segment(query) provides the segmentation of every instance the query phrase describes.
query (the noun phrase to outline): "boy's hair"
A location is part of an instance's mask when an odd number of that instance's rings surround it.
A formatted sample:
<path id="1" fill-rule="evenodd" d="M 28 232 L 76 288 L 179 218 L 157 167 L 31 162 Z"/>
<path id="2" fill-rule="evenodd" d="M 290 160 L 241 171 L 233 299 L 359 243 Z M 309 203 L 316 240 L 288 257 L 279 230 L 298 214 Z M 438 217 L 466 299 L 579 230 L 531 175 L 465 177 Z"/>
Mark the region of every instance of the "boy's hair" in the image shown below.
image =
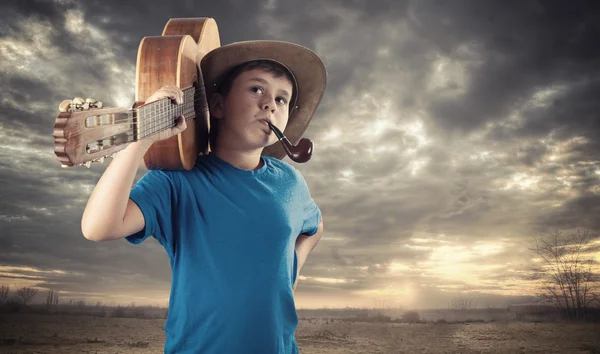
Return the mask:
<path id="1" fill-rule="evenodd" d="M 261 69 L 277 78 L 284 76 L 291 84 L 294 89 L 294 80 L 288 70 L 281 65 L 275 62 L 267 60 L 255 60 L 239 65 L 226 74 L 218 87 L 216 92 L 226 96 L 228 95 L 236 78 L 244 72 L 256 69 Z M 292 99 L 289 103 L 293 102 L 293 98 L 296 93 L 292 91 Z"/>
<path id="2" fill-rule="evenodd" d="M 235 80 L 242 73 L 256 69 L 261 69 L 277 78 L 284 76 L 292 85 L 293 90 L 292 95 L 289 101 L 290 105 L 290 113 L 293 108 L 293 105 L 297 92 L 295 92 L 295 80 L 287 69 L 283 66 L 275 62 L 268 60 L 255 60 L 240 65 L 234 68 L 227 73 L 217 87 L 216 93 L 226 96 L 229 94 Z M 216 143 L 216 135 L 217 137 L 216 124 L 217 120 L 211 115 L 210 118 L 211 122 L 210 135 L 210 145 L 214 147 Z"/>

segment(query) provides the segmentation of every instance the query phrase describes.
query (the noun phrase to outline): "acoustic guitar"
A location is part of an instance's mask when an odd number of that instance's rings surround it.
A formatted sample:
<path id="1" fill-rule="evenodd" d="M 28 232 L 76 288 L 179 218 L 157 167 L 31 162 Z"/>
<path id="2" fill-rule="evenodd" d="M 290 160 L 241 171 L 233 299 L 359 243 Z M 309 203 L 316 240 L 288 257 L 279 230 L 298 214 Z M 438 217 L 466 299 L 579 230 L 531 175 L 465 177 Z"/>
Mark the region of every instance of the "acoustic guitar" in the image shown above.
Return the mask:
<path id="1" fill-rule="evenodd" d="M 182 18 L 169 20 L 165 26 L 161 36 L 149 36 L 142 39 L 138 49 L 136 72 L 135 103 L 132 108 L 109 108 L 91 97 L 85 100 L 79 97 L 61 102 L 54 126 L 54 151 L 63 168 L 84 165 L 90 168 L 91 162 L 102 162 L 133 142 L 144 140 L 155 133 L 175 126 L 177 117 L 183 114 L 187 124 L 186 130 L 166 140 L 153 143 L 142 160 L 148 169 L 192 169 L 199 154 L 206 154 L 209 150 L 210 117 L 200 63 L 205 54 L 220 46 L 218 27 L 213 18 Z M 185 93 L 182 104 L 175 104 L 168 98 L 147 104 L 143 104 L 149 96 L 163 86 L 177 86 Z"/>

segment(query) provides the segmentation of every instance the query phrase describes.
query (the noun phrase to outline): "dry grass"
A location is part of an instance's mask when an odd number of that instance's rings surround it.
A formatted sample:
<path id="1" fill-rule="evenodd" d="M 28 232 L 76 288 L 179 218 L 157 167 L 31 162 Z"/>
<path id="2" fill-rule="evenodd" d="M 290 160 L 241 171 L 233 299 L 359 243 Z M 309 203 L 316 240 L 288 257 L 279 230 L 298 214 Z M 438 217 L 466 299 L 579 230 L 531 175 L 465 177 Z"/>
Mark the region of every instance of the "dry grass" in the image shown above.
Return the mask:
<path id="1" fill-rule="evenodd" d="M 300 320 L 296 336 L 302 354 L 331 353 L 349 354 L 400 353 L 600 353 L 600 324 L 527 323 L 511 322 L 443 324 L 366 323 L 314 318 Z M 165 336 L 163 331 L 164 319 L 147 319 L 57 315 L 15 314 L 1 314 L 0 319 L 0 353 L 162 353 Z"/>
<path id="2" fill-rule="evenodd" d="M 300 349 L 302 354 L 331 353 L 365 353 L 520 353 L 600 353 L 600 324 L 575 324 L 511 322 L 444 324 L 359 323 L 340 320 L 331 321 L 311 319 L 301 322 L 296 333 Z"/>

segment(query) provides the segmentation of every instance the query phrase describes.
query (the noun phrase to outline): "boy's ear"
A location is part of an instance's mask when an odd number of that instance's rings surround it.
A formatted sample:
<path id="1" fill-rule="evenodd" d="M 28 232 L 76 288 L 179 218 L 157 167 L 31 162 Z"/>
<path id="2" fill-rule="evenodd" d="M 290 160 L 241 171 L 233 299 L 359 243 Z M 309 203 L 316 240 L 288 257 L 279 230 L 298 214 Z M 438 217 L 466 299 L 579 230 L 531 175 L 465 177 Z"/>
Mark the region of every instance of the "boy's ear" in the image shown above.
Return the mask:
<path id="1" fill-rule="evenodd" d="M 211 98 L 210 101 L 210 105 L 209 110 L 211 115 L 218 119 L 223 118 L 224 114 L 224 97 L 219 93 L 214 93 Z"/>

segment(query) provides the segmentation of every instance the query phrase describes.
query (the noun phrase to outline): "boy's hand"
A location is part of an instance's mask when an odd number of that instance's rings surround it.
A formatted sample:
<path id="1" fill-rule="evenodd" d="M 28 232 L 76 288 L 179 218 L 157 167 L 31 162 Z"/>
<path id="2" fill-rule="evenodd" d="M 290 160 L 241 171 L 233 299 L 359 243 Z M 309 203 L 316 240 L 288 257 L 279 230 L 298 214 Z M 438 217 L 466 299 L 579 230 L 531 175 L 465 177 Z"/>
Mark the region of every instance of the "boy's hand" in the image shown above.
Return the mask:
<path id="1" fill-rule="evenodd" d="M 167 86 L 161 88 L 155 92 L 148 98 L 144 104 L 148 104 L 159 100 L 168 97 L 173 100 L 175 104 L 179 104 L 183 103 L 183 93 L 181 89 L 177 87 L 173 86 Z M 146 138 L 148 140 L 155 142 L 167 139 L 180 133 L 186 129 L 187 125 L 185 119 L 182 115 L 177 118 L 177 125 L 169 129 L 155 134 Z"/>

